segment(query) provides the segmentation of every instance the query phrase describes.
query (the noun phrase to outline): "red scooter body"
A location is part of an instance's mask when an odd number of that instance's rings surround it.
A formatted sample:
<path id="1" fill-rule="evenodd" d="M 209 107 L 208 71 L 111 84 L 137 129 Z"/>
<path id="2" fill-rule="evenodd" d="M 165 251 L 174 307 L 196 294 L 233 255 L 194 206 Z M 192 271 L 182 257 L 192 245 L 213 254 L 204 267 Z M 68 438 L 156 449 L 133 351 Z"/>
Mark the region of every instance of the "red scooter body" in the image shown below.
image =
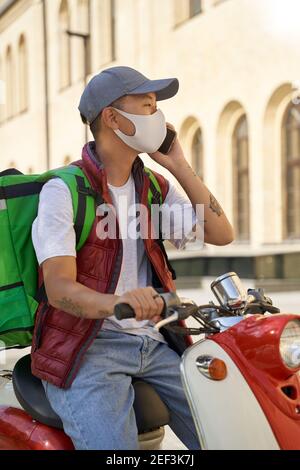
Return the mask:
<path id="1" fill-rule="evenodd" d="M 20 409 L 11 407 L 1 406 L 0 409 L 0 450 L 74 450 L 74 447 L 70 438 L 62 431 L 45 425 L 34 420 L 24 411 Z"/>
<path id="2" fill-rule="evenodd" d="M 300 450 L 300 380 L 299 369 L 290 369 L 282 360 L 279 347 L 280 337 L 285 326 L 290 320 L 300 320 L 300 316 L 287 314 L 275 315 L 253 315 L 245 319 L 236 325 L 221 333 L 213 335 L 210 339 L 219 344 L 230 356 L 237 366 L 255 395 L 268 420 L 280 448 L 284 450 Z"/>

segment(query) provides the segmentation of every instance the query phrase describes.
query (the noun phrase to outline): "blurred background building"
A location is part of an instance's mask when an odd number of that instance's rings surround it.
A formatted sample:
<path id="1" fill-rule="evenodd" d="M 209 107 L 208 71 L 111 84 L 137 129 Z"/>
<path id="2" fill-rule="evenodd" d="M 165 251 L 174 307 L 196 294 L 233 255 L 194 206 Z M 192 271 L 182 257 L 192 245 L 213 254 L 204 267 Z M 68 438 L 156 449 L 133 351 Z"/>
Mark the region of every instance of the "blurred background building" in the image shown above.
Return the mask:
<path id="1" fill-rule="evenodd" d="M 173 99 L 158 103 L 168 119 L 176 127 L 187 158 L 223 207 L 235 229 L 236 239 L 232 244 L 222 247 L 207 245 L 201 248 L 195 245 L 184 251 L 170 253 L 179 276 L 215 276 L 227 271 L 236 271 L 243 277 L 276 283 L 298 289 L 300 285 L 300 106 L 300 53 L 300 0 L 0 0 L 0 169 L 15 167 L 26 173 L 38 173 L 80 158 L 82 145 L 93 137 L 81 121 L 77 107 L 85 82 L 104 68 L 116 65 L 128 65 L 138 69 L 150 78 L 179 77 L 180 91 Z M 149 165 L 157 169 L 157 165 L 153 162 Z M 149 157 L 143 156 L 148 165 Z"/>

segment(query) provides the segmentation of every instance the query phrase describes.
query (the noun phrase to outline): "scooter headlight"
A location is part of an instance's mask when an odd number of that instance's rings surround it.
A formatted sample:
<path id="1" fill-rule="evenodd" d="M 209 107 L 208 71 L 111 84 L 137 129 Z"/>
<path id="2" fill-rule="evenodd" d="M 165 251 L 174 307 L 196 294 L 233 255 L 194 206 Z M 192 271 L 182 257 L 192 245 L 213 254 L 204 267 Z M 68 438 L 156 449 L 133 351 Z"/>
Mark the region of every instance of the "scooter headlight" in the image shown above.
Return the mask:
<path id="1" fill-rule="evenodd" d="M 288 322 L 282 332 L 280 339 L 280 351 L 281 357 L 283 361 L 286 366 L 293 369 L 300 368 L 300 320 L 293 320 Z"/>

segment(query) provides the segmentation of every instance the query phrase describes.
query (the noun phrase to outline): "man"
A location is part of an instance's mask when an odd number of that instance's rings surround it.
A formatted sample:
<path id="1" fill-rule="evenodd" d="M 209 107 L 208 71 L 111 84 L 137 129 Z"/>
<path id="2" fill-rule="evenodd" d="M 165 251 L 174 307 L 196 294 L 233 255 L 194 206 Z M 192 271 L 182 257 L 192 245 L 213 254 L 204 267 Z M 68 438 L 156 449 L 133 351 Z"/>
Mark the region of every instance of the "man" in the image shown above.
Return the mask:
<path id="1" fill-rule="evenodd" d="M 40 307 L 37 315 L 32 350 L 32 372 L 41 378 L 48 398 L 53 408 L 62 420 L 65 432 L 70 436 L 76 449 L 138 449 L 138 435 L 133 407 L 134 393 L 131 381 L 132 377 L 138 377 L 152 384 L 170 410 L 170 427 L 189 449 L 200 449 L 192 417 L 182 387 L 179 368 L 180 356 L 170 347 L 163 334 L 153 328 L 159 320 L 163 304 L 153 287 L 162 287 L 166 292 L 176 288 L 162 249 L 155 240 L 130 237 L 124 228 L 130 217 L 123 205 L 125 199 L 129 208 L 138 202 L 146 206 L 149 181 L 138 154 L 147 151 L 153 159 L 172 173 L 188 195 L 189 200 L 181 195 L 162 175 L 154 173 L 161 187 L 165 206 L 176 205 L 190 212 L 191 223 L 182 236 L 182 222 L 180 217 L 174 217 L 169 240 L 179 247 L 184 245 L 196 221 L 193 206 L 204 203 L 204 242 L 223 246 L 233 241 L 233 230 L 220 206 L 186 161 L 178 139 L 174 143 L 169 154 L 164 155 L 157 151 L 165 137 L 166 125 L 162 112 L 157 109 L 157 101 L 170 98 L 178 92 L 178 79 L 150 80 L 132 68 L 119 66 L 104 70 L 89 82 L 80 100 L 79 108 L 83 121 L 89 124 L 95 140 L 84 145 L 81 161 L 74 163 L 81 166 L 95 190 L 101 190 L 104 201 L 115 208 L 119 233 L 118 239 L 102 237 L 97 218 L 85 245 L 76 253 L 72 202 L 69 190 L 63 181 L 57 178 L 45 184 L 40 195 L 39 211 L 32 230 L 33 242 L 42 272 L 49 303 Z M 135 310 L 136 318 L 118 321 L 113 314 L 114 306 L 122 301 L 128 304 Z M 138 223 L 134 209 L 133 222 Z"/>

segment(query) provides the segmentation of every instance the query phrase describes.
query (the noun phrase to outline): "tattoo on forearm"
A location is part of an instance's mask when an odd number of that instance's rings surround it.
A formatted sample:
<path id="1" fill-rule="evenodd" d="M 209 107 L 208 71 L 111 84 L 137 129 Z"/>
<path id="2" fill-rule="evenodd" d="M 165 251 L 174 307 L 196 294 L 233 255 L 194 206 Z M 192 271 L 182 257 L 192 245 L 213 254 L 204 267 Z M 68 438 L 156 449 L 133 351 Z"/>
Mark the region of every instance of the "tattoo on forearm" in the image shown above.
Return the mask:
<path id="1" fill-rule="evenodd" d="M 210 203 L 209 208 L 219 216 L 223 214 L 223 211 L 221 207 L 215 197 L 210 193 L 209 195 L 210 197 Z"/>
<path id="2" fill-rule="evenodd" d="M 77 303 L 73 302 L 70 298 L 63 297 L 62 299 L 57 301 L 58 304 L 61 309 L 68 312 L 72 313 L 73 315 L 78 317 L 83 318 L 85 317 L 82 307 Z"/>

